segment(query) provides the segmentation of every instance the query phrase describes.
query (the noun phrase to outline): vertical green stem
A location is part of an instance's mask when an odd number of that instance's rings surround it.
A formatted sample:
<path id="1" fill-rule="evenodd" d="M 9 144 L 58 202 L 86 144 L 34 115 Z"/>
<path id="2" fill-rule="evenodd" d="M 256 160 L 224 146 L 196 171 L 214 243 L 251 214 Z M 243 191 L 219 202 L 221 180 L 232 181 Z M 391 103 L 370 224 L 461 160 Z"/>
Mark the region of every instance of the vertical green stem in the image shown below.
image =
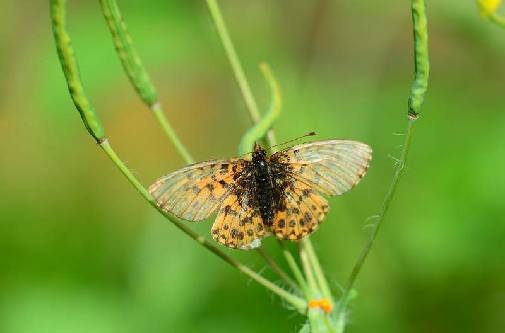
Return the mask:
<path id="1" fill-rule="evenodd" d="M 112 35 L 117 53 L 130 82 L 145 105 L 149 107 L 161 127 L 179 153 L 188 164 L 194 163 L 194 160 L 178 136 L 165 115 L 160 104 L 157 91 L 141 61 L 134 47 L 125 22 L 115 0 L 100 0 L 102 11 Z"/>
<path id="2" fill-rule="evenodd" d="M 307 284 L 303 275 L 295 259 L 283 241 L 279 240 L 278 239 L 278 243 L 279 243 L 285 258 L 295 277 L 295 278 L 300 286 L 306 298 L 309 298 L 310 291 L 309 290 Z"/>
<path id="3" fill-rule="evenodd" d="M 305 250 L 307 254 L 308 259 L 313 270 L 316 281 L 319 289 L 324 297 L 333 303 L 331 292 L 323 271 L 318 259 L 311 242 L 310 242 L 308 237 L 301 240 L 300 243 L 302 243 Z"/>
<path id="4" fill-rule="evenodd" d="M 302 264 L 309 289 L 309 299 L 314 299 L 320 297 L 319 292 L 311 265 L 308 257 L 306 248 L 304 244 L 300 242 L 299 245 L 300 260 Z"/>
<path id="5" fill-rule="evenodd" d="M 340 316 L 347 303 L 352 289 L 356 280 L 376 238 L 379 230 L 383 222 L 404 170 L 410 148 L 414 126 L 418 118 L 424 95 L 428 85 L 429 69 L 428 46 L 427 21 L 424 4 L 424 0 L 412 0 L 412 12 L 414 36 L 415 62 L 415 77 L 408 105 L 408 114 L 407 129 L 402 152 L 397 165 L 394 176 L 384 200 L 381 210 L 371 232 L 349 277 L 336 313 Z"/>
<path id="6" fill-rule="evenodd" d="M 232 67 L 238 85 L 249 113 L 250 118 L 253 123 L 257 123 L 260 119 L 260 114 L 255 100 L 252 93 L 241 64 L 232 42 L 227 28 L 222 16 L 219 6 L 215 0 L 206 0 L 209 11 L 229 61 Z"/>
<path id="7" fill-rule="evenodd" d="M 309 258 L 308 257 L 306 246 L 306 243 L 299 242 L 300 258 L 302 265 L 304 269 L 307 282 L 309 289 L 309 294 L 307 298 L 310 300 L 315 300 L 320 298 L 320 292 L 317 285 Z M 319 333 L 328 332 L 325 326 L 324 317 L 325 315 L 322 309 L 318 308 L 308 308 L 307 314 L 311 329 L 311 332 L 315 332 Z"/>

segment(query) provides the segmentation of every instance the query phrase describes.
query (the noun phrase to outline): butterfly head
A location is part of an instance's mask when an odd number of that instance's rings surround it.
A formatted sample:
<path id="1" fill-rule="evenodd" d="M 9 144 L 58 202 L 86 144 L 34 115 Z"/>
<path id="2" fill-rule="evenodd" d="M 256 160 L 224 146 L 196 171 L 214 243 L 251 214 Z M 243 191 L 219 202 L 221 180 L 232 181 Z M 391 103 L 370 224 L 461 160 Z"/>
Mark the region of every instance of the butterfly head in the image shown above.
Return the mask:
<path id="1" fill-rule="evenodd" d="M 253 163 L 258 163 L 261 161 L 265 162 L 264 161 L 266 160 L 267 154 L 266 150 L 263 148 L 259 142 L 255 142 L 254 146 L 254 150 L 252 154 L 252 157 Z"/>

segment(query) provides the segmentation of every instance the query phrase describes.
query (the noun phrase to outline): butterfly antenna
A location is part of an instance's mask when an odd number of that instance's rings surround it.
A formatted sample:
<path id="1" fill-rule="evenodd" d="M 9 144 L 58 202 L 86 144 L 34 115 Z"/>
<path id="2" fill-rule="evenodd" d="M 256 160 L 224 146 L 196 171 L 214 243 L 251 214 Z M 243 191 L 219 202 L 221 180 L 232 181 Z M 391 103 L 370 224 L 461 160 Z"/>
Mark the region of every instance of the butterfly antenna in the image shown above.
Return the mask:
<path id="1" fill-rule="evenodd" d="M 307 137 L 312 136 L 314 136 L 318 134 L 315 132 L 311 132 L 306 134 L 290 140 L 288 141 L 283 142 L 272 146 L 268 148 L 267 149 L 267 150 L 278 146 L 284 145 L 291 142 Z"/>

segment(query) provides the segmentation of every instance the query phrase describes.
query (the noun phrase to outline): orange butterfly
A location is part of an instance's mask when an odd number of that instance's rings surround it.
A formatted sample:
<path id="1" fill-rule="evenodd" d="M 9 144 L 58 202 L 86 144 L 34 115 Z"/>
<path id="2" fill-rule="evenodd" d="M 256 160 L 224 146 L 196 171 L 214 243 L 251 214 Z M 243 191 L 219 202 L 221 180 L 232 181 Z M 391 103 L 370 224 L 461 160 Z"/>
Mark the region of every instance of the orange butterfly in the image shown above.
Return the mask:
<path id="1" fill-rule="evenodd" d="M 320 140 L 293 146 L 268 156 L 266 151 L 256 142 L 251 161 L 239 158 L 218 160 L 192 164 L 170 174 L 156 181 L 149 189 L 161 209 L 185 220 L 192 221 L 201 221 L 207 218 L 220 206 L 220 209 L 211 231 L 213 239 L 230 248 L 248 250 L 260 246 L 262 238 L 272 233 L 279 239 L 296 241 L 308 235 L 318 228 L 328 211 L 328 203 L 318 192 L 330 196 L 343 194 L 355 186 L 364 175 L 370 163 L 372 151 L 370 147 L 364 143 L 348 140 Z"/>

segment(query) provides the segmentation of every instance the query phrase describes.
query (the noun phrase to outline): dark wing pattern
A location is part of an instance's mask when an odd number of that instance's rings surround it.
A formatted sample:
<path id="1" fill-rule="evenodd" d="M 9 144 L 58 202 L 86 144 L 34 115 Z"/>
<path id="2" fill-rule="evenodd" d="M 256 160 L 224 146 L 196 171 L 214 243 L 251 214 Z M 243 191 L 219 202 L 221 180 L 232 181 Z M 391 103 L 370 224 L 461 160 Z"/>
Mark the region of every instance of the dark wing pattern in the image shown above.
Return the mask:
<path id="1" fill-rule="evenodd" d="M 269 234 L 263 221 L 260 215 L 259 207 L 253 202 L 254 198 L 252 188 L 246 188 L 244 187 L 232 192 L 223 202 L 222 206 L 212 227 L 211 233 L 214 239 L 221 244 L 231 248 L 236 248 L 244 250 L 249 250 L 257 247 L 261 245 L 261 239 Z M 236 186 L 240 187 L 240 183 Z"/>
<path id="2" fill-rule="evenodd" d="M 324 219 L 329 208 L 327 201 L 312 188 L 303 182 L 295 180 L 288 184 L 282 193 L 281 200 L 271 229 L 275 236 L 280 239 L 297 240 L 309 234 L 318 228 L 323 219 Z"/>
<path id="3" fill-rule="evenodd" d="M 346 192 L 356 185 L 365 174 L 370 163 L 372 150 L 369 146 L 360 142 L 345 140 L 325 140 L 311 142 L 295 146 L 279 151 L 270 157 L 270 165 L 274 178 L 278 201 L 278 208 L 271 231 L 280 239 L 298 240 L 317 229 L 329 210 L 328 203 L 317 191 L 327 195 L 340 195 Z"/>
<path id="4" fill-rule="evenodd" d="M 200 221 L 205 219 L 212 214 L 233 189 L 237 179 L 245 174 L 250 162 L 240 159 L 228 159 L 211 161 L 190 165 L 161 178 L 150 186 L 149 191 L 153 196 L 158 204 L 164 211 L 169 212 L 180 218 L 190 221 Z"/>
<path id="5" fill-rule="evenodd" d="M 286 172 L 290 174 L 299 181 L 303 182 L 324 194 L 329 195 L 340 195 L 346 192 L 356 185 L 365 174 L 371 161 L 372 149 L 367 145 L 360 142 L 348 140 L 321 140 L 294 146 L 280 151 L 274 154 L 270 158 L 272 167 L 281 164 L 280 168 L 285 167 Z"/>

